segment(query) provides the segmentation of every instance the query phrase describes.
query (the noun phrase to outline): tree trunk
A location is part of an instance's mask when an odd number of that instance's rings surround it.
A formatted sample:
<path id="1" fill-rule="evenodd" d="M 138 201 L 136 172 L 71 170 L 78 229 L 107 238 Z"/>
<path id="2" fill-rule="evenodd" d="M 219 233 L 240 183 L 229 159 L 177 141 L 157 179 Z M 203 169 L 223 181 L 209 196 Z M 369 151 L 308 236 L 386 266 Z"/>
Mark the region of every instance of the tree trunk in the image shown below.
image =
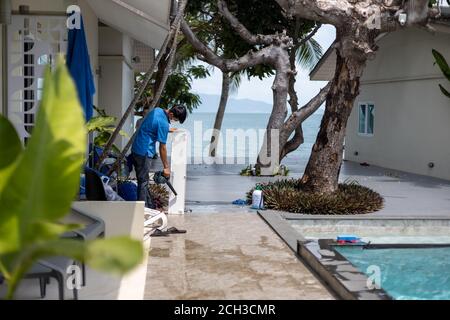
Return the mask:
<path id="1" fill-rule="evenodd" d="M 228 101 L 230 89 L 230 84 L 231 80 L 229 75 L 227 72 L 223 72 L 222 87 L 221 97 L 218 109 L 215 120 L 213 133 L 211 138 L 210 145 L 210 149 L 209 151 L 210 157 L 216 157 L 217 149 L 221 132 L 222 125 L 225 112 Z"/>
<path id="2" fill-rule="evenodd" d="M 301 181 L 306 190 L 322 194 L 333 193 L 338 189 L 338 180 L 343 157 L 343 147 L 347 122 L 353 107 L 355 100 L 359 93 L 360 77 L 363 71 L 366 59 L 362 56 L 352 55 L 343 58 L 337 49 L 337 58 L 336 71 L 331 90 L 328 94 L 325 113 L 322 121 L 320 130 L 310 158 L 303 177 Z"/>
<path id="3" fill-rule="evenodd" d="M 279 164 L 280 138 L 280 130 L 284 124 L 287 114 L 287 103 L 289 79 L 289 75 L 291 72 L 288 54 L 286 50 L 286 55 L 280 56 L 274 83 L 272 88 L 274 101 L 271 116 L 268 123 L 267 129 L 262 147 L 257 159 L 257 166 L 261 171 L 261 175 L 266 176 L 273 175 L 274 170 Z"/>
<path id="4" fill-rule="evenodd" d="M 162 82 L 162 80 L 164 76 L 165 71 L 166 71 L 170 56 L 171 51 L 169 47 L 168 47 L 158 65 L 158 68 L 155 74 L 154 81 L 152 88 L 152 102 Z M 157 105 L 160 105 L 160 101 L 161 97 L 157 103 Z"/>
<path id="5" fill-rule="evenodd" d="M 290 76 L 289 80 L 289 84 L 288 93 L 290 98 L 289 103 L 291 107 L 291 112 L 294 113 L 298 110 L 298 97 L 297 93 L 295 89 L 296 77 L 296 55 L 299 45 L 290 50 L 290 57 L 289 57 L 291 68 L 293 72 Z M 282 145 L 280 145 L 280 162 L 290 153 L 296 150 L 304 141 L 302 126 L 302 122 L 295 130 L 294 137 Z"/>
<path id="6" fill-rule="evenodd" d="M 303 133 L 302 122 L 295 131 L 295 133 L 293 137 L 288 141 L 286 143 L 281 149 L 280 152 L 280 162 L 281 164 L 282 160 L 286 158 L 286 156 L 298 149 L 304 142 L 304 135 Z"/>

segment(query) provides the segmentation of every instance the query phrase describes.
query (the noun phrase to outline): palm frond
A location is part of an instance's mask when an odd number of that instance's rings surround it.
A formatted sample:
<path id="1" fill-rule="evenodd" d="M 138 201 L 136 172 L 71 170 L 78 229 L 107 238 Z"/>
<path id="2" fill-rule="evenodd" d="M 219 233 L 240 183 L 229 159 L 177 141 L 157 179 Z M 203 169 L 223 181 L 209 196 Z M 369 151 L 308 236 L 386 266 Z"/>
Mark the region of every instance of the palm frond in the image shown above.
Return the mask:
<path id="1" fill-rule="evenodd" d="M 323 50 L 321 45 L 313 38 L 311 38 L 298 49 L 296 53 L 297 61 L 300 66 L 311 71 L 321 58 L 323 54 Z"/>
<path id="2" fill-rule="evenodd" d="M 237 93 L 242 82 L 242 78 L 244 74 L 243 70 L 239 72 L 235 72 L 231 74 L 230 93 L 235 94 L 233 93 Z"/>

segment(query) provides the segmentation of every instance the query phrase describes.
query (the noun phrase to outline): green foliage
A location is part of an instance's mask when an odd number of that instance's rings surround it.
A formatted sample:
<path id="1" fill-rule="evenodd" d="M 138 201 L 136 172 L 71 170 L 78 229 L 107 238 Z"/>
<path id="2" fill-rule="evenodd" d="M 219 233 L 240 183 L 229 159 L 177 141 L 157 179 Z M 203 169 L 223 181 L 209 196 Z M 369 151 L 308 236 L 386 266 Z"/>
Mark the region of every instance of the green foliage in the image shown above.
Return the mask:
<path id="1" fill-rule="evenodd" d="M 269 209 L 305 214 L 318 215 L 343 215 L 364 214 L 377 211 L 383 208 L 383 199 L 378 193 L 373 191 L 366 187 L 360 185 L 356 182 L 350 182 L 339 185 L 339 190 L 335 193 L 331 195 L 316 194 L 303 191 L 299 180 L 292 179 L 290 180 L 281 180 L 271 183 L 259 184 L 258 186 L 263 190 L 264 202 L 265 207 Z M 252 193 L 256 189 L 252 189 L 247 195 L 248 202 L 251 202 Z"/>
<path id="2" fill-rule="evenodd" d="M 435 59 L 435 63 L 438 65 L 442 72 L 449 82 L 450 82 L 450 67 L 445 59 L 442 54 L 437 51 L 433 49 L 432 53 Z M 441 85 L 439 85 L 440 89 L 443 94 L 449 98 L 450 98 L 450 92 L 447 90 Z"/>
<path id="3" fill-rule="evenodd" d="M 99 270 L 124 273 L 141 262 L 143 255 L 142 245 L 138 242 L 128 239 L 114 239 L 85 242 L 59 238 L 62 234 L 80 227 L 75 225 L 66 225 L 59 223 L 68 213 L 79 187 L 80 174 L 86 148 L 86 132 L 83 113 L 77 97 L 76 90 L 63 61 L 60 60 L 53 76 L 49 68 L 46 70 L 43 96 L 32 136 L 26 148 L 22 149 L 21 143 L 11 123 L 5 118 L 0 116 L 0 269 L 8 286 L 7 298 L 11 299 L 20 281 L 35 261 L 51 256 L 66 256 L 82 261 Z"/>
<path id="4" fill-rule="evenodd" d="M 186 19 L 191 27 L 202 42 L 208 44 L 211 49 L 224 58 L 236 58 L 244 55 L 251 50 L 259 50 L 259 46 L 250 45 L 236 34 L 229 24 L 218 12 L 216 0 L 198 0 L 188 2 Z M 315 22 L 304 20 L 290 20 L 285 17 L 279 5 L 274 0 L 251 0 L 245 1 L 231 0 L 227 2 L 231 11 L 252 32 L 256 34 L 273 34 L 287 30 L 288 34 L 294 39 L 294 46 L 316 26 Z M 191 92 L 192 80 L 205 78 L 210 75 L 210 71 L 203 66 L 192 66 L 196 61 L 196 52 L 190 44 L 183 38 L 177 48 L 176 68 L 169 77 L 164 91 L 158 105 L 163 108 L 169 108 L 176 104 L 184 104 L 191 112 L 201 104 L 200 97 Z M 305 67 L 312 68 L 320 58 L 322 54 L 322 49 L 318 43 L 312 39 L 298 49 L 297 54 L 298 62 Z M 232 79 L 231 91 L 235 91 L 239 86 L 242 77 L 246 75 L 249 79 L 254 77 L 262 79 L 276 74 L 271 66 L 263 65 L 258 65 L 230 75 Z M 148 89 L 136 105 L 135 111 L 136 115 L 142 115 L 142 111 L 145 105 L 149 105 L 152 101 L 154 87 Z M 136 88 L 138 88 L 143 75 L 137 75 Z M 153 80 L 157 82 L 157 74 Z"/>
<path id="5" fill-rule="evenodd" d="M 0 150 L 1 154 L 0 159 L 0 194 L 4 187 L 6 182 L 11 174 L 15 168 L 17 163 L 16 160 L 21 153 L 22 147 L 18 136 L 13 126 L 6 118 L 0 117 Z"/>
<path id="6" fill-rule="evenodd" d="M 286 32 L 294 40 L 294 47 L 298 48 L 297 53 L 298 63 L 307 68 L 312 68 L 322 56 L 322 49 L 318 43 L 312 39 L 302 46 L 296 47 L 303 37 L 311 32 L 316 26 L 316 22 L 300 19 L 288 19 L 276 1 L 270 0 L 227 0 L 228 8 L 247 29 L 254 34 L 272 34 Z M 216 0 L 189 1 L 187 9 L 188 22 L 201 41 L 208 44 L 216 52 L 224 58 L 233 59 L 244 55 L 251 50 L 259 50 L 261 46 L 250 45 L 238 35 L 224 18 L 219 14 Z M 274 71 L 272 67 L 265 65 L 259 65 L 245 70 L 242 74 L 246 74 L 249 79 L 254 77 L 261 79 L 274 75 Z M 193 49 L 184 48 L 184 52 L 194 53 Z"/>
<path id="7" fill-rule="evenodd" d="M 116 117 L 112 117 L 107 115 L 105 111 L 97 108 L 94 108 L 99 115 L 90 119 L 86 126 L 88 133 L 95 133 L 94 145 L 98 147 L 104 147 L 107 143 L 115 130 L 115 126 L 117 119 Z M 113 145 L 113 152 L 120 153 L 119 148 L 115 145 Z M 124 137 L 128 137 L 127 133 L 121 130 L 119 134 Z"/>
<path id="8" fill-rule="evenodd" d="M 192 88 L 192 83 L 194 79 L 203 79 L 210 76 L 210 72 L 205 66 L 199 65 L 195 65 L 193 66 L 184 66 L 183 68 L 179 67 L 170 74 L 167 80 L 166 85 L 162 93 L 158 106 L 164 109 L 168 109 L 179 104 L 186 106 L 190 113 L 201 104 L 200 96 L 191 92 Z M 136 105 L 135 113 L 138 115 L 142 115 L 143 108 L 152 102 L 153 93 L 150 87 L 144 94 L 140 101 Z M 143 75 L 137 75 L 136 88 L 138 87 L 143 79 Z"/>
<path id="9" fill-rule="evenodd" d="M 172 72 L 167 81 L 166 86 L 161 97 L 159 106 L 165 109 L 169 109 L 175 105 L 180 104 L 186 106 L 189 111 L 191 112 L 201 104 L 200 96 L 191 92 L 193 79 L 203 79 L 210 76 L 209 70 L 201 65 L 188 67 L 186 71 L 178 71 Z"/>
<path id="10" fill-rule="evenodd" d="M 261 176 L 261 169 L 256 166 L 250 165 L 245 168 L 241 170 L 240 175 L 243 176 Z M 280 165 L 280 166 L 274 169 L 273 176 L 288 176 L 290 171 L 287 166 L 283 165 Z"/>
<path id="11" fill-rule="evenodd" d="M 256 168 L 252 165 L 250 165 L 241 170 L 240 175 L 243 176 L 260 176 L 261 173 L 260 168 Z"/>
<path id="12" fill-rule="evenodd" d="M 439 4 L 439 0 L 429 0 L 429 2 L 428 6 L 431 7 L 435 5 Z M 450 0 L 446 0 L 447 4 L 449 4 L 450 6 Z"/>
<path id="13" fill-rule="evenodd" d="M 321 58 L 323 53 L 321 45 L 313 38 L 312 38 L 298 49 L 296 54 L 297 56 L 297 63 L 311 70 L 312 70 Z"/>

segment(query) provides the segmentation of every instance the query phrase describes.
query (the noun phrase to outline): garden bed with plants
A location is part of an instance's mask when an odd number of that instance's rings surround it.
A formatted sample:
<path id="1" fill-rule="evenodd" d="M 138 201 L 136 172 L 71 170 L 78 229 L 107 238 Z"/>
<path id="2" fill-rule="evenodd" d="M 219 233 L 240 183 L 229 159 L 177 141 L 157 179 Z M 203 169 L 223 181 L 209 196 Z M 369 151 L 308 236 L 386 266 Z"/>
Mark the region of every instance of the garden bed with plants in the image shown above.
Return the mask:
<path id="1" fill-rule="evenodd" d="M 253 191 L 257 188 L 263 191 L 264 201 L 265 208 L 280 211 L 284 211 L 294 213 L 316 215 L 346 215 L 365 214 L 375 212 L 381 210 L 384 204 L 384 199 L 380 194 L 366 187 L 360 185 L 356 182 L 346 182 L 339 185 L 338 191 L 332 194 L 320 194 L 308 192 L 303 189 L 299 180 L 292 179 L 290 180 L 280 180 L 275 182 L 259 184 L 247 194 L 247 200 L 251 202 Z"/>

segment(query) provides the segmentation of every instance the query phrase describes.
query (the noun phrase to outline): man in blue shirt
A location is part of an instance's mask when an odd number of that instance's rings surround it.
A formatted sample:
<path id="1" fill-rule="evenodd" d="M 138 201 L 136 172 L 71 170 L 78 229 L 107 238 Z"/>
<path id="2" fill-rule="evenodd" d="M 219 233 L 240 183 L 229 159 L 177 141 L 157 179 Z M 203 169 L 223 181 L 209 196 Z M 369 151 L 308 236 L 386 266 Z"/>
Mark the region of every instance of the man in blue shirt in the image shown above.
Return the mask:
<path id="1" fill-rule="evenodd" d="M 160 108 L 156 108 L 147 115 L 139 128 L 132 146 L 132 157 L 138 182 L 138 201 L 146 201 L 146 207 L 154 210 L 154 205 L 149 190 L 149 173 L 152 159 L 156 153 L 156 142 L 159 142 L 159 151 L 164 170 L 164 176 L 170 177 L 170 169 L 167 156 L 167 150 L 166 146 L 169 132 L 170 130 L 169 126 L 170 122 L 177 122 L 184 123 L 187 116 L 187 112 L 185 106 L 176 106 L 167 111 Z"/>

